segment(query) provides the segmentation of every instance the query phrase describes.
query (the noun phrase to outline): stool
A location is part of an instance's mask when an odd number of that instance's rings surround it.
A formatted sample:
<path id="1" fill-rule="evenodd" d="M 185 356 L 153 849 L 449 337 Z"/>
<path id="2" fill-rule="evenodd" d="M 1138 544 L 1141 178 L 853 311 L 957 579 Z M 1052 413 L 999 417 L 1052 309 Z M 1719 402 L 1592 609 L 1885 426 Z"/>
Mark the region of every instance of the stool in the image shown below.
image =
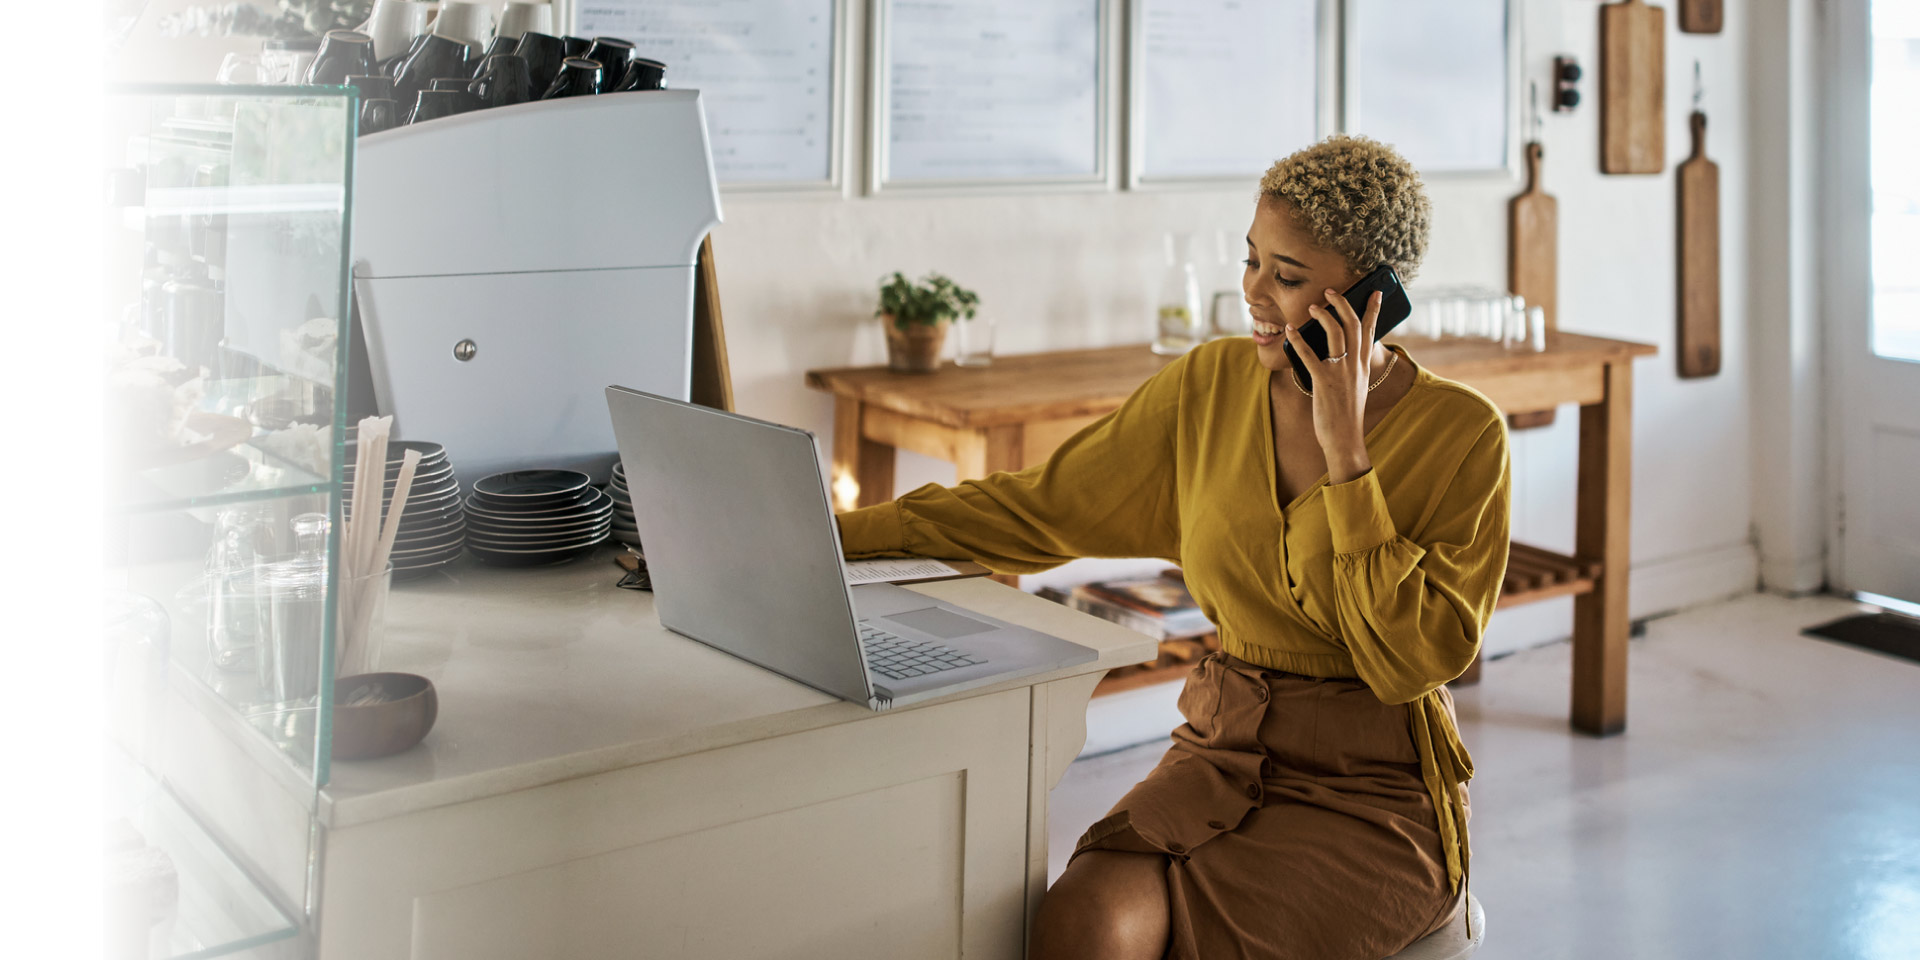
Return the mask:
<path id="1" fill-rule="evenodd" d="M 1467 926 L 1457 916 L 1445 927 L 1417 941 L 1385 960 L 1465 960 L 1476 951 L 1484 937 L 1485 914 L 1480 902 L 1469 893 L 1467 898 L 1466 913 L 1470 921 L 1472 937 L 1467 937 Z"/>

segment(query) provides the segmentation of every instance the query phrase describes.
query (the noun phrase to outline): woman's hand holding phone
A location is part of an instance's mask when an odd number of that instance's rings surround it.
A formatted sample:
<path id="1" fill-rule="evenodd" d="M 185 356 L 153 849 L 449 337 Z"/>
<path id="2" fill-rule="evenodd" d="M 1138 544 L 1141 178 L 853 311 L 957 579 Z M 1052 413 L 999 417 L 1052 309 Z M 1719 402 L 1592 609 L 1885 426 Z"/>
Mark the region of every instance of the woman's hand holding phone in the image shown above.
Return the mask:
<path id="1" fill-rule="evenodd" d="M 1365 316 L 1356 315 L 1353 307 L 1338 291 L 1328 288 L 1324 293 L 1328 306 L 1311 305 L 1308 312 L 1327 334 L 1328 356 L 1322 360 L 1293 326 L 1285 329 L 1287 341 L 1310 373 L 1313 386 L 1311 402 L 1315 433 L 1327 460 L 1329 483 L 1344 483 L 1365 474 L 1372 467 L 1364 443 L 1364 416 L 1372 373 L 1370 363 L 1382 298 L 1380 291 L 1367 298 Z"/>

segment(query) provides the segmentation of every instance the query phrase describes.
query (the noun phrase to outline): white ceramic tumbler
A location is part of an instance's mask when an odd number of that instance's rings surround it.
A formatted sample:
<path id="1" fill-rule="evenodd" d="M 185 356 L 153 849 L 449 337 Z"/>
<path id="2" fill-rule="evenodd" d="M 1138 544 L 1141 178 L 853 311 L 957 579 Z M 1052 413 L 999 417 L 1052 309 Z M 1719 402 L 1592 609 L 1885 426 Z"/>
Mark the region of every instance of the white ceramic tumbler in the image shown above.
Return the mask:
<path id="1" fill-rule="evenodd" d="M 493 13 L 489 6 L 484 3 L 467 0 L 441 0 L 438 14 L 431 25 L 431 31 L 435 34 L 460 41 L 481 50 L 487 46 L 493 35 Z"/>
<path id="2" fill-rule="evenodd" d="M 373 37 L 375 61 L 386 61 L 407 51 L 414 37 L 426 33 L 431 11 L 427 3 L 416 0 L 376 0 L 369 21 L 359 29 Z"/>
<path id="3" fill-rule="evenodd" d="M 553 35 L 552 6 L 547 0 L 508 0 L 503 7 L 496 33 L 496 37 L 517 40 L 527 31 Z"/>

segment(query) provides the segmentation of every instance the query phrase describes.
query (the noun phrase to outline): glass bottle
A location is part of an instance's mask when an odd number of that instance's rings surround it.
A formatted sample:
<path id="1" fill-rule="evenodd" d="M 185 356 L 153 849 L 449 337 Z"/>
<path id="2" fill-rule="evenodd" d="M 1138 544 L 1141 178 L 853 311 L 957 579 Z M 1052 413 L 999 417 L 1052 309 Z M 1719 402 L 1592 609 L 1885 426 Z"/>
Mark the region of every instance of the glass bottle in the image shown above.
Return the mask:
<path id="1" fill-rule="evenodd" d="M 1166 234 L 1165 241 L 1167 266 L 1161 282 L 1156 314 L 1157 318 L 1156 336 L 1152 346 L 1153 353 L 1163 355 L 1177 355 L 1186 352 L 1204 339 L 1205 329 L 1198 281 L 1192 258 L 1192 234 L 1184 232 Z"/>
<path id="2" fill-rule="evenodd" d="M 215 517 L 214 540 L 207 556 L 205 586 L 209 609 L 208 624 L 209 653 L 215 668 L 232 673 L 251 673 L 261 632 L 255 592 L 257 569 L 276 553 L 269 515 L 256 504 L 242 504 L 220 509 Z"/>

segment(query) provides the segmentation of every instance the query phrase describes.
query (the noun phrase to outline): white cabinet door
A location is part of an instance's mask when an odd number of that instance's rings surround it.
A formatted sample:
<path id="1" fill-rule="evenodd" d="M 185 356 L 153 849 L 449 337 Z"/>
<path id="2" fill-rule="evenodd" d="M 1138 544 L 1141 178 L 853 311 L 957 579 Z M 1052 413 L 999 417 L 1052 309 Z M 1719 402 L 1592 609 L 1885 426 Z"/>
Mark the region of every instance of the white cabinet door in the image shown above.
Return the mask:
<path id="1" fill-rule="evenodd" d="M 494 960 L 636 958 L 1018 958 L 1022 953 L 1027 890 L 1030 692 L 1025 688 L 692 755 L 337 830 L 326 841 L 320 956 L 334 960 Z"/>

